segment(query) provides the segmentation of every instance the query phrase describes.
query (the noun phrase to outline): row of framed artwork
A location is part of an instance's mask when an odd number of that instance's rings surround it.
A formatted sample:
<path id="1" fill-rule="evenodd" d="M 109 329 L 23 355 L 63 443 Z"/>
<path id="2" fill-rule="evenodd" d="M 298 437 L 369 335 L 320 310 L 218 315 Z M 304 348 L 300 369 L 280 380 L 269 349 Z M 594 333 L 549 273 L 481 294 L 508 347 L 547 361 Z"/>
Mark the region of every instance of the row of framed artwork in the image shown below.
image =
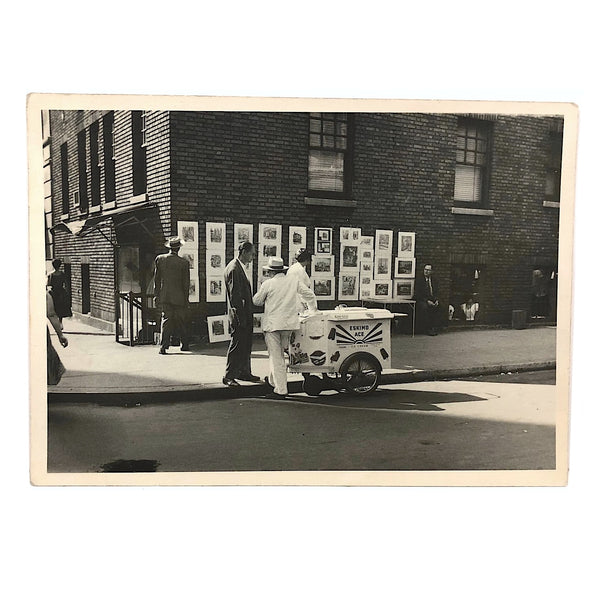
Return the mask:
<path id="1" fill-rule="evenodd" d="M 391 257 L 383 256 L 372 258 L 372 254 L 364 253 L 359 260 L 353 257 L 349 258 L 342 256 L 342 264 L 340 268 L 340 275 L 343 273 L 360 272 L 364 274 L 369 273 L 373 274 L 373 279 L 408 278 L 415 278 L 415 271 L 416 259 L 412 258 L 407 258 L 395 257 L 395 261 L 393 273 L 391 271 Z M 313 277 L 331 275 L 335 274 L 335 258 L 333 255 L 323 256 L 313 255 L 312 259 L 311 270 Z"/>

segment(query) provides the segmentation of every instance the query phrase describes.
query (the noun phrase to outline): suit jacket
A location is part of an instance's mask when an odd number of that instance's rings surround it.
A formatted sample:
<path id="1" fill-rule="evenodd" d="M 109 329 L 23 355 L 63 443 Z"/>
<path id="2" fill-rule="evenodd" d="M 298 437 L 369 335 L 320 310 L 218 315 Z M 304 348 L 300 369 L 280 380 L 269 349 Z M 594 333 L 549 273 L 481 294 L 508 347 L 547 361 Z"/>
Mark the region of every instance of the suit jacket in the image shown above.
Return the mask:
<path id="1" fill-rule="evenodd" d="M 228 310 L 229 320 L 233 327 L 253 328 L 253 313 L 252 292 L 249 280 L 243 267 L 238 259 L 234 258 L 226 267 L 224 273 Z"/>
<path id="2" fill-rule="evenodd" d="M 415 288 L 414 299 L 418 302 L 424 303 L 429 300 L 435 302 L 437 299 L 437 282 L 435 278 L 431 276 L 431 282 L 433 293 L 430 292 L 428 283 L 424 275 L 422 274 L 415 278 Z"/>
<path id="3" fill-rule="evenodd" d="M 190 281 L 189 264 L 187 260 L 173 253 L 158 255 L 155 260 L 154 277 L 154 294 L 159 304 L 169 304 L 177 306 L 187 306 L 189 299 L 189 289 Z"/>

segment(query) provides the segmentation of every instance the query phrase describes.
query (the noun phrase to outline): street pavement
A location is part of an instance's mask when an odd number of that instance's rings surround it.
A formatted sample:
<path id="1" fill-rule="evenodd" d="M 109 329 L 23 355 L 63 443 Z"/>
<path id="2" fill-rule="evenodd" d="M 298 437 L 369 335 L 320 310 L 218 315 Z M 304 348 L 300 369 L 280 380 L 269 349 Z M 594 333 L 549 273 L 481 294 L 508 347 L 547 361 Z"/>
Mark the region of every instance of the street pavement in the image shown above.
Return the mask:
<path id="1" fill-rule="evenodd" d="M 243 383 L 239 389 L 225 388 L 221 381 L 225 368 L 227 343 L 191 345 L 191 352 L 181 352 L 179 348 L 170 348 L 166 356 L 160 356 L 156 345 L 125 346 L 116 342 L 113 335 L 72 318 L 64 320 L 64 331 L 69 341 L 68 348 L 62 348 L 53 333 L 52 340 L 67 370 L 59 384 L 48 388 L 50 401 L 99 401 L 112 397 L 174 400 L 203 396 L 208 398 L 256 395 L 257 384 Z M 556 327 L 538 326 L 522 330 L 504 329 L 478 329 L 446 331 L 437 336 L 392 334 L 392 368 L 383 371 L 381 384 L 404 383 L 461 377 L 482 374 L 549 369 L 556 367 Z M 262 335 L 255 335 L 251 364 L 254 373 L 262 378 L 269 372 L 268 357 Z M 301 391 L 301 375 L 289 374 L 290 393 Z"/>

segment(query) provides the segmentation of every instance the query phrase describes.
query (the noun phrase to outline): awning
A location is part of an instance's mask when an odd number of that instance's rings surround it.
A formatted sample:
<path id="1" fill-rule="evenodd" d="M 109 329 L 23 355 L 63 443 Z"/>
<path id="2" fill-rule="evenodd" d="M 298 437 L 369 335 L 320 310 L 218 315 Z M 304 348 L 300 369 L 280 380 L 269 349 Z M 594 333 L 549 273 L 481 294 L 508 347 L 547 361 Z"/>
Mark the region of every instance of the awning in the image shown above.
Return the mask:
<path id="1" fill-rule="evenodd" d="M 131 224 L 136 224 L 141 226 L 149 236 L 152 236 L 151 232 L 146 228 L 145 224 L 154 214 L 153 209 L 157 208 L 155 204 L 149 202 L 145 202 L 131 206 L 120 207 L 109 211 L 95 214 L 82 220 L 70 221 L 63 221 L 53 226 L 50 230 L 53 234 L 58 231 L 65 231 L 77 237 L 84 237 L 94 231 L 98 231 L 107 239 L 107 237 L 99 227 L 107 221 L 112 219 L 116 231 Z M 109 241 L 114 245 L 113 241 Z"/>

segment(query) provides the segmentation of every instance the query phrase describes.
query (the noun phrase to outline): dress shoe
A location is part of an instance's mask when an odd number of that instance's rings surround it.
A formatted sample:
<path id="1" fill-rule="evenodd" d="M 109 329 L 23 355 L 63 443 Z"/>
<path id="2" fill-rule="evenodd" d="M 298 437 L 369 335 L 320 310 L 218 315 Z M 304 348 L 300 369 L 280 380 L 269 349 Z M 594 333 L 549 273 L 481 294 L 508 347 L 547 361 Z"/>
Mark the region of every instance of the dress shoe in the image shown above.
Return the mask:
<path id="1" fill-rule="evenodd" d="M 264 383 L 272 390 L 275 388 L 270 384 L 268 376 L 265 376 L 264 379 Z"/>
<path id="2" fill-rule="evenodd" d="M 190 349 L 189 345 L 182 345 L 181 347 L 181 351 L 188 352 L 186 351 L 190 351 Z"/>
<path id="3" fill-rule="evenodd" d="M 246 374 L 238 376 L 238 379 L 243 380 L 241 381 L 246 381 L 255 383 L 261 381 L 261 378 L 252 374 Z"/>
<path id="4" fill-rule="evenodd" d="M 235 379 L 231 379 L 226 377 L 223 377 L 222 381 L 224 385 L 228 386 L 229 387 L 233 387 L 240 386 L 240 385 Z"/>
<path id="5" fill-rule="evenodd" d="M 280 394 L 273 392 L 266 394 L 265 397 L 267 399 L 286 399 L 288 395 L 284 394 Z"/>
<path id="6" fill-rule="evenodd" d="M 162 355 L 166 355 L 167 353 L 165 348 L 163 347 L 162 346 L 159 350 L 159 354 Z"/>

